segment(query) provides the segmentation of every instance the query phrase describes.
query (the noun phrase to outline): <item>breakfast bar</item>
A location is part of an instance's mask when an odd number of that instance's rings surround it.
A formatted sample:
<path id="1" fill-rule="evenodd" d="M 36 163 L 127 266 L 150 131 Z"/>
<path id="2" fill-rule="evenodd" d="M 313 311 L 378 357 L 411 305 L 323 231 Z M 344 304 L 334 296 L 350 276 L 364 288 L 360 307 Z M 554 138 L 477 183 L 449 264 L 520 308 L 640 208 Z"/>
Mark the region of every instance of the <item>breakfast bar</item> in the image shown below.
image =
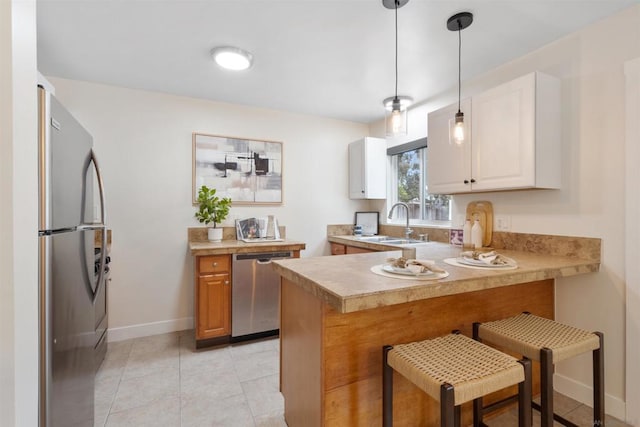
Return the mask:
<path id="1" fill-rule="evenodd" d="M 494 269 L 468 268 L 447 264 L 443 260 L 458 257 L 461 248 L 442 243 L 428 243 L 416 248 L 416 259 L 433 260 L 436 266 L 449 272 L 447 277 L 435 280 L 396 278 L 375 274 L 370 269 L 402 255 L 400 250 L 350 255 L 281 260 L 274 262 L 274 267 L 281 276 L 281 390 L 285 400 L 285 420 L 289 426 L 381 425 L 382 409 L 381 370 L 382 372 L 382 345 L 404 343 L 436 337 L 457 329 L 471 337 L 472 323 L 499 319 L 526 311 L 548 318 L 554 318 L 554 279 L 598 271 L 600 263 L 600 244 L 598 239 L 586 239 L 582 242 L 524 249 L 512 244 L 517 250 L 500 248 L 499 253 L 517 261 L 517 269 Z M 425 426 L 437 424 L 439 407 L 409 382 L 397 376 L 394 385 L 394 417 L 397 425 Z M 509 395 L 508 391 L 486 397 L 488 403 Z M 463 420 L 470 420 L 469 407 L 463 409 Z"/>

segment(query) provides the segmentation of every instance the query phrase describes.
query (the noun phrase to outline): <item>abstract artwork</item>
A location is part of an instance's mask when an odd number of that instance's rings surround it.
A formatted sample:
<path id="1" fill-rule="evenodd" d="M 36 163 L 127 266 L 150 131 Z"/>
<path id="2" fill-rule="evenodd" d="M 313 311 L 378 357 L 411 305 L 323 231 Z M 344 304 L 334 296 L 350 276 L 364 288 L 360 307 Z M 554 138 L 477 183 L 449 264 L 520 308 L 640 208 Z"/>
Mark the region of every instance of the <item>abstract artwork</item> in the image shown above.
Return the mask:
<path id="1" fill-rule="evenodd" d="M 193 166 L 192 187 L 193 203 L 196 204 L 198 189 L 203 185 L 215 188 L 219 197 L 229 197 L 234 205 L 263 204 L 282 204 L 282 143 L 278 142 L 248 139 L 233 137 L 193 133 Z"/>

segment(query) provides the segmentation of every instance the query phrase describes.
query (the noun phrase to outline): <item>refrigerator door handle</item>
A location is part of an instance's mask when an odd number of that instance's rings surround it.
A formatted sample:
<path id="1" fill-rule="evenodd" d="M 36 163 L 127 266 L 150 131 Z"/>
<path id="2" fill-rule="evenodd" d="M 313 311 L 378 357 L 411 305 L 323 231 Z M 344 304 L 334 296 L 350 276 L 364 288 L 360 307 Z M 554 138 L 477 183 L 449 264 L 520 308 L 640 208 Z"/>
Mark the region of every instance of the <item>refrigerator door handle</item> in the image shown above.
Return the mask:
<path id="1" fill-rule="evenodd" d="M 105 205 L 105 198 L 103 182 L 97 158 L 92 148 L 91 153 L 91 162 L 93 162 L 96 174 L 99 191 L 100 203 L 100 213 L 101 223 L 92 225 L 91 224 L 83 225 L 79 228 L 94 229 L 102 229 L 101 236 L 100 261 L 100 269 L 95 291 L 92 298 L 94 304 L 99 294 L 100 288 L 103 284 L 105 276 L 107 240 L 107 234 L 105 212 L 106 212 Z"/>
<path id="2" fill-rule="evenodd" d="M 105 230 L 106 228 L 105 224 L 98 223 L 96 224 L 84 224 L 80 225 L 74 229 L 71 229 L 71 231 L 86 231 Z M 41 234 L 45 235 L 56 234 L 56 232 L 41 232 Z"/>
<path id="3" fill-rule="evenodd" d="M 101 172 L 97 158 L 92 148 L 91 153 L 91 160 L 93 163 L 95 168 L 99 191 L 100 201 L 100 206 L 101 222 L 103 225 L 106 224 L 106 220 L 105 215 L 106 212 L 105 201 L 104 187 Z M 105 242 L 106 244 L 106 237 Z"/>

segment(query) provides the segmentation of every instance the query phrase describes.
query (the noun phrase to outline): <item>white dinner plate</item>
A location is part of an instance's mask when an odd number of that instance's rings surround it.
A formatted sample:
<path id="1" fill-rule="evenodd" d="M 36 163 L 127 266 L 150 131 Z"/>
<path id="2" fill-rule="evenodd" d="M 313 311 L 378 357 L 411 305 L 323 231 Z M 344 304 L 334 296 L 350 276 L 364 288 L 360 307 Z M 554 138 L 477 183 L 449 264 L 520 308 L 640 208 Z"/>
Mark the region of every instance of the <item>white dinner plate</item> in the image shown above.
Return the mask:
<path id="1" fill-rule="evenodd" d="M 460 257 L 455 260 L 459 263 L 472 266 L 490 268 L 511 268 L 516 265 L 511 263 L 503 264 L 488 264 L 482 261 L 471 258 L 465 257 Z"/>
<path id="2" fill-rule="evenodd" d="M 389 273 L 402 275 L 413 276 L 427 276 L 435 274 L 433 271 L 428 270 L 422 273 L 417 273 L 409 269 L 396 267 L 392 265 L 386 265 L 382 266 L 382 270 Z"/>

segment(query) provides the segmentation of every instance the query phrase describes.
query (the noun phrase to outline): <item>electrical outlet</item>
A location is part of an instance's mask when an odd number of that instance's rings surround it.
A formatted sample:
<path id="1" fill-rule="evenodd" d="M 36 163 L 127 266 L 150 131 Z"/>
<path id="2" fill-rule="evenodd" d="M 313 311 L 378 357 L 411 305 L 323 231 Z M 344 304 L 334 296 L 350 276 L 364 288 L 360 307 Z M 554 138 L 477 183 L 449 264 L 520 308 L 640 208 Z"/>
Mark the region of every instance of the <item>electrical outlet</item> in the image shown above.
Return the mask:
<path id="1" fill-rule="evenodd" d="M 511 229 L 511 217 L 507 215 L 496 215 L 495 218 L 495 227 L 496 231 L 510 231 Z"/>

